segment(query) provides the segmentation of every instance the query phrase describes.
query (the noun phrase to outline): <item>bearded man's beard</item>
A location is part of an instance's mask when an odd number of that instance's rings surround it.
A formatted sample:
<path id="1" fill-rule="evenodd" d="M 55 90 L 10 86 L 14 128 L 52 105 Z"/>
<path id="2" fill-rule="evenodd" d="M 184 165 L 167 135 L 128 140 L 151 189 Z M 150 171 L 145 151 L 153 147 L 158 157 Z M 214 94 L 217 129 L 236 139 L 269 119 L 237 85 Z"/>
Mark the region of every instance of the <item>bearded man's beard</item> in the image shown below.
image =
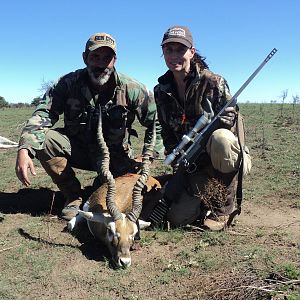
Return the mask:
<path id="1" fill-rule="evenodd" d="M 113 71 L 113 68 L 107 68 L 103 70 L 99 76 L 97 76 L 94 74 L 95 70 L 93 71 L 89 68 L 87 68 L 89 76 L 93 84 L 97 86 L 102 86 L 107 83 Z"/>

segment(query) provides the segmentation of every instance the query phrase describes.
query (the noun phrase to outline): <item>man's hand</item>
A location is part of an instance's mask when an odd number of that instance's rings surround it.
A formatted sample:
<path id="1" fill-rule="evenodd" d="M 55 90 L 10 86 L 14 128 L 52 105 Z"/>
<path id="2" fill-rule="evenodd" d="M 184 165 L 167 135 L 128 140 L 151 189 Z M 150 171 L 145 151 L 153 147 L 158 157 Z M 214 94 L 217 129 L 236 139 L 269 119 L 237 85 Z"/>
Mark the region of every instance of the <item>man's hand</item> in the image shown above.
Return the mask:
<path id="1" fill-rule="evenodd" d="M 224 111 L 220 117 L 220 121 L 226 126 L 230 127 L 230 128 L 234 125 L 236 117 L 236 111 L 234 107 L 226 107 Z"/>
<path id="2" fill-rule="evenodd" d="M 18 178 L 25 186 L 29 186 L 31 184 L 28 175 L 28 169 L 30 170 L 31 174 L 35 176 L 36 174 L 35 168 L 33 162 L 28 153 L 28 150 L 26 149 L 22 149 L 18 151 L 16 162 L 15 171 Z"/>

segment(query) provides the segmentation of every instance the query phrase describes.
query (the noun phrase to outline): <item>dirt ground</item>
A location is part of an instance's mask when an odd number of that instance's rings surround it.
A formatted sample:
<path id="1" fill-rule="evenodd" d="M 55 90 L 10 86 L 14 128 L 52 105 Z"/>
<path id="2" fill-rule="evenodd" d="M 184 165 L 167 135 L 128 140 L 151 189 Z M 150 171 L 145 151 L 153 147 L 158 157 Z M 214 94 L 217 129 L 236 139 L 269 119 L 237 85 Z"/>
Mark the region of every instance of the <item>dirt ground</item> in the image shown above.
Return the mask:
<path id="1" fill-rule="evenodd" d="M 124 270 L 116 270 L 111 267 L 107 249 L 92 237 L 84 224 L 75 236 L 65 230 L 66 223 L 57 217 L 63 206 L 63 199 L 59 193 L 53 193 L 55 187 L 42 169 L 37 167 L 37 175 L 31 189 L 24 189 L 15 177 L 13 167 L 16 155 L 13 151 L 0 151 L 1 160 L 0 185 L 0 300 L 39 299 L 45 300 L 62 299 L 117 300 L 121 299 L 134 300 L 162 299 L 243 300 L 265 299 L 300 300 L 300 200 L 299 135 L 299 105 L 285 105 L 279 104 L 245 104 L 240 106 L 246 121 L 247 137 L 254 163 L 250 176 L 244 180 L 244 200 L 241 214 L 238 218 L 235 226 L 224 232 L 203 232 L 196 229 L 142 231 L 141 240 L 136 243 L 132 252 L 132 266 Z M 17 141 L 15 126 L 32 114 L 31 110 L 9 109 L 1 112 L 1 134 Z M 81 182 L 90 184 L 93 175 L 89 174 Z M 155 175 L 160 174 L 162 170 L 157 165 L 153 169 Z M 90 189 L 86 189 L 87 196 Z"/>
<path id="2" fill-rule="evenodd" d="M 177 230 L 169 232 L 161 230 L 143 231 L 141 241 L 137 242 L 132 253 L 133 262 L 131 267 L 125 270 L 115 270 L 110 267 L 108 251 L 89 234 L 86 226 L 82 225 L 79 233 L 75 237 L 65 230 L 66 223 L 56 217 L 62 206 L 59 193 L 56 193 L 54 205 L 51 209 L 53 191 L 46 189 L 32 190 L 22 189 L 17 193 L 0 193 L 1 228 L 0 239 L 0 264 L 2 280 L 5 284 L 0 290 L 3 299 L 297 299 L 299 298 L 283 298 L 292 291 L 299 291 L 299 280 L 289 283 L 290 279 L 283 272 L 282 266 L 285 261 L 299 265 L 300 253 L 300 220 L 299 209 L 279 206 L 280 199 L 273 199 L 271 206 L 244 201 L 242 214 L 238 218 L 235 226 L 224 232 L 203 232 L 196 230 Z M 271 298 L 269 291 L 275 290 L 280 282 L 287 282 L 284 289 Z M 9 290 L 13 285 L 16 290 Z M 50 207 L 53 214 L 49 215 Z"/>

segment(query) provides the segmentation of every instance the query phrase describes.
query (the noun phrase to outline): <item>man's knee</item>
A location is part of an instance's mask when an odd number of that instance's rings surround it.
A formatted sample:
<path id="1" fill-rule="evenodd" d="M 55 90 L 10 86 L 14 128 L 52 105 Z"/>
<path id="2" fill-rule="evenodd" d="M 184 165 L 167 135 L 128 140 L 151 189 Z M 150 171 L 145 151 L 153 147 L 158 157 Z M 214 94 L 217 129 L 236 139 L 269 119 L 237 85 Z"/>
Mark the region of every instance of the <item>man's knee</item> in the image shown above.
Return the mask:
<path id="1" fill-rule="evenodd" d="M 58 131 L 50 129 L 51 130 L 48 130 L 45 136 L 45 140 L 43 145 L 43 149 L 37 151 L 37 157 L 39 160 L 46 161 L 55 157 L 65 157 L 70 151 L 71 147 L 69 139 L 64 135 Z"/>

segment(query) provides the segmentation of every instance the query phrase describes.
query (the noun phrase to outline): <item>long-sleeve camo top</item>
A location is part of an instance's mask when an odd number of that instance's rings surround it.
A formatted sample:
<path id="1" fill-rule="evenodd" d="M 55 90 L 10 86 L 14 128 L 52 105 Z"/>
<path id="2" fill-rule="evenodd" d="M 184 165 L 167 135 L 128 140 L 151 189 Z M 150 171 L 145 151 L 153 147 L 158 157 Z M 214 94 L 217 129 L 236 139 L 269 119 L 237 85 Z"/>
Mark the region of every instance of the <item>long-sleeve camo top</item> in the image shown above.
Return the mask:
<path id="1" fill-rule="evenodd" d="M 175 80 L 171 71 L 168 71 L 158 79 L 159 84 L 154 89 L 154 94 L 158 112 L 158 116 L 162 129 L 162 136 L 164 145 L 167 153 L 171 153 L 181 140 L 182 136 L 190 131 L 205 111 L 207 111 L 209 101 L 215 114 L 219 112 L 227 101 L 231 99 L 229 88 L 225 79 L 219 75 L 215 74 L 207 69 L 201 69 L 199 65 L 195 63 L 187 79 L 187 86 L 183 103 L 179 101 Z"/>
<path id="2" fill-rule="evenodd" d="M 19 149 L 25 148 L 28 149 L 31 156 L 35 157 L 35 151 L 43 149 L 46 132 L 58 121 L 60 116 L 64 115 L 64 127 L 68 136 L 74 137 L 86 145 L 91 144 L 96 144 L 96 132 L 93 119 L 94 115 L 90 112 L 95 112 L 95 108 L 99 103 L 101 106 L 101 110 L 109 111 L 110 119 L 106 120 L 107 127 L 104 131 L 104 136 L 109 147 L 121 147 L 128 141 L 128 137 L 132 131 L 131 127 L 136 115 L 142 126 L 146 127 L 144 139 L 144 149 L 150 143 L 153 129 L 153 122 L 156 112 L 156 106 L 153 95 L 144 85 L 114 70 L 109 81 L 109 89 L 103 94 L 95 94 L 90 86 L 87 70 L 84 68 L 68 74 L 59 79 L 57 83 L 47 91 L 42 100 L 23 129 L 19 143 Z M 161 127 L 158 122 L 156 122 L 157 133 L 159 139 Z"/>

